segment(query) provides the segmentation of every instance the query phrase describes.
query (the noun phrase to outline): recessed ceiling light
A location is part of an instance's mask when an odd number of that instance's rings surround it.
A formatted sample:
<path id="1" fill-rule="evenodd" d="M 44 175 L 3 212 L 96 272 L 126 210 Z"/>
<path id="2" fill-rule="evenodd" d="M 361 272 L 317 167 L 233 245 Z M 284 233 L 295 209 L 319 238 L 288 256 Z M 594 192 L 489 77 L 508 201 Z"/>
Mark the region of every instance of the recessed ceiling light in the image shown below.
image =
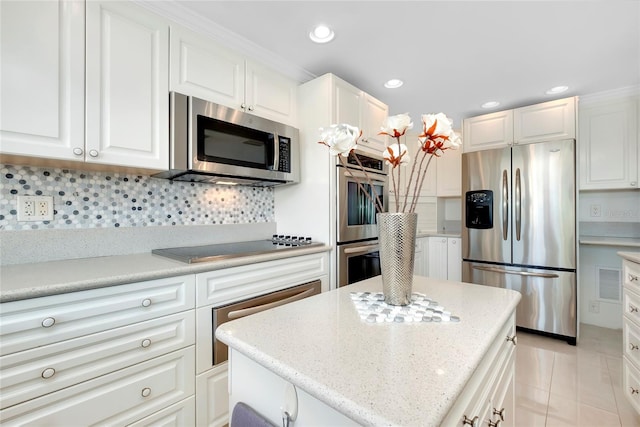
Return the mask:
<path id="1" fill-rule="evenodd" d="M 568 86 L 556 86 L 546 91 L 545 93 L 549 95 L 562 93 L 568 90 Z"/>
<path id="2" fill-rule="evenodd" d="M 403 81 L 399 79 L 391 79 L 384 83 L 384 87 L 392 89 L 401 87 L 403 85 Z"/>
<path id="3" fill-rule="evenodd" d="M 308 34 L 311 40 L 317 43 L 326 43 L 332 40 L 335 35 L 333 31 L 328 27 L 324 25 L 318 25 Z"/>
<path id="4" fill-rule="evenodd" d="M 501 104 L 497 101 L 489 101 L 484 103 L 480 106 L 483 108 L 488 109 L 497 107 L 497 106 Z"/>

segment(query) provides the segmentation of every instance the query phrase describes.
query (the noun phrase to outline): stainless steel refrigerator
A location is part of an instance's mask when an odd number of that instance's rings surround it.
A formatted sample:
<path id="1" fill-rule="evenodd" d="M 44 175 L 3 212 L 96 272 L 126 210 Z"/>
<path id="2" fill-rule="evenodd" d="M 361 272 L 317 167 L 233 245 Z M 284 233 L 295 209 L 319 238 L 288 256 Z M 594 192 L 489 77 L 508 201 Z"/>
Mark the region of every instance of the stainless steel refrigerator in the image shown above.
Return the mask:
<path id="1" fill-rule="evenodd" d="M 511 289 L 521 292 L 522 297 L 516 311 L 516 326 L 562 338 L 575 345 L 577 329 L 576 252 L 576 160 L 574 139 L 519 145 L 507 148 L 464 153 L 462 157 L 463 169 L 462 181 L 463 199 L 462 241 L 463 281 Z"/>

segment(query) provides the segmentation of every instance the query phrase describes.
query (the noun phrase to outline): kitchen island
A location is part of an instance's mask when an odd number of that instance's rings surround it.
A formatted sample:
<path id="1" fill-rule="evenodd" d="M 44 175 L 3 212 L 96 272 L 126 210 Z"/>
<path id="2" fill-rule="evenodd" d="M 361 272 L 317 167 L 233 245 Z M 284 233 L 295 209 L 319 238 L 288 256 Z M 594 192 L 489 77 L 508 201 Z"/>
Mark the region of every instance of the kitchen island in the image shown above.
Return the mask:
<path id="1" fill-rule="evenodd" d="M 368 322 L 360 316 L 351 297 L 352 292 L 382 292 L 380 276 L 358 283 L 221 325 L 215 335 L 230 347 L 230 410 L 241 400 L 276 424 L 282 423 L 282 410 L 297 412 L 296 426 L 311 425 L 462 425 L 465 418 L 471 423 L 477 415 L 479 422 L 498 417 L 493 413 L 502 411 L 502 417 L 513 420 L 513 379 L 515 332 L 514 312 L 521 294 L 510 290 L 415 276 L 413 292 L 425 295 L 459 318 L 460 322 Z M 292 395 L 284 391 L 292 385 L 296 392 Z"/>

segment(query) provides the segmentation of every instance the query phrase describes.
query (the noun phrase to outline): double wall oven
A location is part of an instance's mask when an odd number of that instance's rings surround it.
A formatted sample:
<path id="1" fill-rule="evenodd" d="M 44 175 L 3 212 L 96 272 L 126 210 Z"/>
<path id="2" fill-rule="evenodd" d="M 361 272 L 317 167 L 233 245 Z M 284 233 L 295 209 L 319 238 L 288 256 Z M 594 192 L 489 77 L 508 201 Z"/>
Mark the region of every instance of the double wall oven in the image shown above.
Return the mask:
<path id="1" fill-rule="evenodd" d="M 380 274 L 380 265 L 375 205 L 371 199 L 377 194 L 381 199 L 384 213 L 388 208 L 388 190 L 387 167 L 382 157 L 377 157 L 356 151 L 350 155 L 347 162 L 348 166 L 337 165 L 336 171 L 337 175 L 337 230 L 336 234 L 337 246 L 337 282 L 339 287 L 372 277 Z M 367 172 L 368 182 L 353 156 L 357 156 Z M 358 185 L 359 179 L 369 196 L 366 195 Z"/>

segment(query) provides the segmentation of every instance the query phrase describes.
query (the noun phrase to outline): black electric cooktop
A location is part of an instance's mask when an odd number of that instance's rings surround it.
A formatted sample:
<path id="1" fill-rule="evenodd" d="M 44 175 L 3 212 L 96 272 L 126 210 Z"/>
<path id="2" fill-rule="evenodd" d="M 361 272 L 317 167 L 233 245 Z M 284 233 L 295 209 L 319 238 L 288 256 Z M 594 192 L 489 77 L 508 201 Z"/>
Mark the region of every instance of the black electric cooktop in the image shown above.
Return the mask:
<path id="1" fill-rule="evenodd" d="M 293 251 L 305 248 L 321 246 L 323 243 L 312 242 L 310 239 L 286 236 L 275 237 L 271 240 L 263 240 L 218 244 L 198 246 L 157 249 L 152 250 L 153 254 L 187 263 L 196 263 L 221 260 L 231 258 L 265 254 L 277 251 Z"/>

